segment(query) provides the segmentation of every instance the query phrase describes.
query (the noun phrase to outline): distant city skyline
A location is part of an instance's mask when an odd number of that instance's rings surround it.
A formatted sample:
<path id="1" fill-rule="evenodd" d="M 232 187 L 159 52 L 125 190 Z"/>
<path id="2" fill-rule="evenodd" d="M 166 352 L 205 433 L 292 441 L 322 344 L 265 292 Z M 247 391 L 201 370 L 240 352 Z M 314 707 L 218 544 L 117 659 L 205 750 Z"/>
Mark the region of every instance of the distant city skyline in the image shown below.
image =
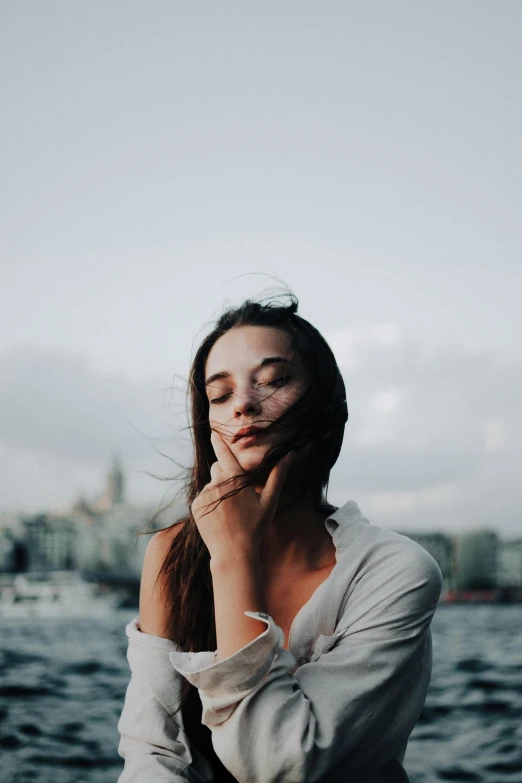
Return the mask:
<path id="1" fill-rule="evenodd" d="M 3 129 L 0 157 L 3 179 L 0 309 L 0 510 L 37 511 L 67 506 L 80 494 L 95 495 L 115 452 L 122 457 L 131 503 L 158 503 L 170 484 L 145 475 L 177 472 L 169 456 L 188 466 L 190 455 L 183 386 L 195 348 L 224 305 L 287 283 L 300 299 L 300 313 L 321 330 L 333 348 L 345 379 L 350 414 L 342 454 L 332 473 L 330 501 L 338 506 L 353 498 L 373 524 L 403 530 L 447 531 L 492 528 L 507 536 L 521 536 L 522 384 L 521 290 L 522 110 L 521 3 L 387 3 L 327 2 L 319 7 L 292 1 L 279 6 L 224 2 L 211 7 L 196 2 L 158 3 L 153 13 L 139 2 L 24 4 L 6 0 L 0 11 Z"/>
<path id="2" fill-rule="evenodd" d="M 101 574 L 116 581 L 121 578 L 140 578 L 148 536 L 135 534 L 161 528 L 186 515 L 186 505 L 181 497 L 167 509 L 132 505 L 125 496 L 126 477 L 119 459 L 115 456 L 105 478 L 105 489 L 94 498 L 80 497 L 69 507 L 55 513 L 42 511 L 35 514 L 0 515 L 0 577 L 9 584 L 9 574 L 75 571 L 92 574 Z M 522 536 L 506 538 L 491 529 L 476 529 L 463 533 L 453 532 L 396 531 L 411 538 L 430 553 L 441 569 L 444 588 L 442 600 L 469 600 L 460 591 L 493 591 L 487 600 L 522 601 Z"/>

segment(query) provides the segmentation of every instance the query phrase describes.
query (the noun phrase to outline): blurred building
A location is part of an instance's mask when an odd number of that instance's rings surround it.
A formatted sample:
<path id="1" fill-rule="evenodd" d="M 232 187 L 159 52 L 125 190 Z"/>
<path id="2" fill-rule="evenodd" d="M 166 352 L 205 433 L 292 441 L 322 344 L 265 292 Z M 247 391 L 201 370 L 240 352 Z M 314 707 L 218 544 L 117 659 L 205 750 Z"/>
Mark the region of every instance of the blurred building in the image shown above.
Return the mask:
<path id="1" fill-rule="evenodd" d="M 0 529 L 0 571 L 4 571 L 11 572 L 15 570 L 14 566 L 15 564 L 15 548 L 16 542 L 12 531 L 7 529 Z"/>
<path id="2" fill-rule="evenodd" d="M 24 540 L 25 531 L 20 513 L 15 512 L 4 512 L 0 514 L 0 572 L 17 572 L 27 570 L 27 552 Z"/>
<path id="3" fill-rule="evenodd" d="M 497 533 L 492 530 L 479 530 L 460 534 L 455 537 L 455 587 L 459 589 L 478 590 L 496 588 L 497 582 L 499 540 Z"/>
<path id="4" fill-rule="evenodd" d="M 137 507 L 122 504 L 116 508 L 110 509 L 89 520 L 76 517 L 76 538 L 75 557 L 76 567 L 81 570 L 100 573 L 107 572 L 124 576 L 140 576 L 144 552 L 151 535 L 149 531 L 157 529 L 158 525 L 151 527 L 149 523 L 156 509 L 147 506 Z"/>
<path id="5" fill-rule="evenodd" d="M 517 539 L 500 541 L 498 549 L 497 566 L 497 583 L 499 587 L 522 587 L 522 538 Z"/>
<path id="6" fill-rule="evenodd" d="M 76 535 L 75 526 L 72 520 L 59 515 L 44 513 L 22 519 L 26 532 L 23 541 L 26 552 L 26 566 L 24 570 L 37 571 L 66 570 L 75 568 L 75 545 Z"/>
<path id="7" fill-rule="evenodd" d="M 96 502 L 94 507 L 98 510 L 105 510 L 110 509 L 124 502 L 125 479 L 120 459 L 116 454 L 113 458 L 113 464 L 106 477 L 106 488 L 104 493 Z"/>
<path id="8" fill-rule="evenodd" d="M 140 577 L 144 552 L 153 531 L 167 526 L 187 513 L 183 502 L 175 502 L 150 525 L 152 519 L 158 509 L 152 505 L 134 506 L 125 500 L 125 479 L 120 460 L 116 457 L 107 475 L 105 491 L 93 501 L 81 495 L 71 507 L 58 513 L 44 512 L 31 515 L 0 515 L 0 571 L 6 572 L 76 570 L 129 577 Z"/>

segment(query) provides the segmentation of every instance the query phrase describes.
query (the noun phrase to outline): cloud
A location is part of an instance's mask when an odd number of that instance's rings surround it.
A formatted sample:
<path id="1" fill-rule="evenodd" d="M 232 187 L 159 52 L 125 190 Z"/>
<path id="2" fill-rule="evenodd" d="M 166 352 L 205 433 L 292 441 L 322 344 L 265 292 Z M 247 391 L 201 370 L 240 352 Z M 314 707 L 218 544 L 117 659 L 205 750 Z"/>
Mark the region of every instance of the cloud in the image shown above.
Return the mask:
<path id="1" fill-rule="evenodd" d="M 336 469 L 349 479 L 350 485 L 365 492 L 373 491 L 377 493 L 413 491 L 450 482 L 456 482 L 476 474 L 481 458 L 477 455 L 447 451 L 405 451 L 375 448 L 358 448 L 345 451 L 340 456 Z"/>
<path id="2" fill-rule="evenodd" d="M 393 346 L 399 342 L 401 332 L 400 325 L 395 322 L 381 322 L 362 327 L 348 327 L 328 332 L 325 336 L 332 350 L 337 357 L 340 364 L 345 368 L 349 370 L 355 369 L 364 358 L 369 348 L 383 346 Z"/>
<path id="3" fill-rule="evenodd" d="M 522 492 L 519 467 L 522 462 L 522 361 L 515 355 L 511 361 L 501 360 L 486 352 L 473 352 L 454 342 L 428 349 L 413 340 L 402 338 L 400 328 L 386 330 L 394 339 L 376 340 L 377 328 L 351 329 L 330 339 L 345 379 L 350 416 L 342 453 L 332 473 L 331 489 L 337 504 L 348 494 L 363 500 L 368 510 L 389 526 L 462 528 L 490 526 L 520 535 L 522 531 Z"/>

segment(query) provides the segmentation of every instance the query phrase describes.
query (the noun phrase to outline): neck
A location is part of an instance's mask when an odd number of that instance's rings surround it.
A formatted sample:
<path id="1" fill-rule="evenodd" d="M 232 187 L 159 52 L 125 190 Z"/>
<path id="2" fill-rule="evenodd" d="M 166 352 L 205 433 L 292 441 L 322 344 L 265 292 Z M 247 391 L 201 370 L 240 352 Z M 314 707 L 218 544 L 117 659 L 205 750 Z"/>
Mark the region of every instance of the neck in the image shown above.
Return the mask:
<path id="1" fill-rule="evenodd" d="M 284 568 L 293 571 L 312 570 L 325 564 L 324 559 L 331 561 L 333 543 L 324 523 L 327 513 L 317 509 L 309 490 L 298 500 L 288 505 L 295 496 L 295 491 L 291 496 L 288 491 L 281 494 L 278 506 L 264 543 L 261 558 L 262 565 L 265 570 Z"/>

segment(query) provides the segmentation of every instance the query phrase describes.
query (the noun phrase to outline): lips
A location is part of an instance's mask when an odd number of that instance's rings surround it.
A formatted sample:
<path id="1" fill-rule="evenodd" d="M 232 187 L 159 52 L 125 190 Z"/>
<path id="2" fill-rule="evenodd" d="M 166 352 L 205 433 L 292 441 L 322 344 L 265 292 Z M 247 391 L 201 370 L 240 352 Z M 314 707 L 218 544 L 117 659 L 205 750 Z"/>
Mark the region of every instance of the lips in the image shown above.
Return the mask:
<path id="1" fill-rule="evenodd" d="M 249 427 L 245 427 L 238 430 L 234 435 L 233 442 L 237 442 L 239 440 L 243 438 L 261 434 L 265 432 L 265 428 L 259 427 L 251 426 Z"/>

